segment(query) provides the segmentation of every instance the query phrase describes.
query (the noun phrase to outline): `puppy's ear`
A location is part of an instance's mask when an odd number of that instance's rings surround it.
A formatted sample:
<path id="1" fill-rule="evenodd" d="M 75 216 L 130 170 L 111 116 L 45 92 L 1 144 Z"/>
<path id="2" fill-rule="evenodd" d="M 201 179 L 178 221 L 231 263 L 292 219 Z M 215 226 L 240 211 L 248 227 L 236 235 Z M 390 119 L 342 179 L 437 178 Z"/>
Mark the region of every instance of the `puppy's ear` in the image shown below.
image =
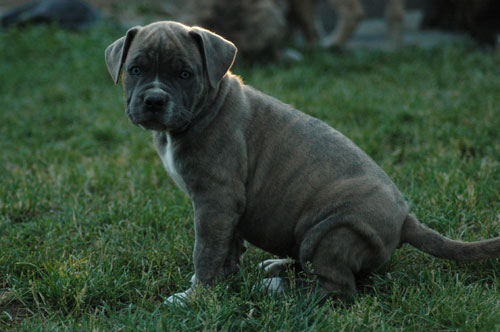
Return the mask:
<path id="1" fill-rule="evenodd" d="M 233 65 L 237 51 L 236 46 L 231 42 L 214 33 L 202 28 L 197 27 L 193 27 L 189 33 L 198 43 L 200 47 L 204 63 L 205 69 L 206 69 L 210 85 L 213 88 L 217 87 L 218 83 Z"/>
<path id="2" fill-rule="evenodd" d="M 107 47 L 105 51 L 105 59 L 107 68 L 116 85 L 120 79 L 120 75 L 123 64 L 125 62 L 129 48 L 133 39 L 137 33 L 140 27 L 133 27 L 127 31 L 125 36 L 120 38 Z"/>

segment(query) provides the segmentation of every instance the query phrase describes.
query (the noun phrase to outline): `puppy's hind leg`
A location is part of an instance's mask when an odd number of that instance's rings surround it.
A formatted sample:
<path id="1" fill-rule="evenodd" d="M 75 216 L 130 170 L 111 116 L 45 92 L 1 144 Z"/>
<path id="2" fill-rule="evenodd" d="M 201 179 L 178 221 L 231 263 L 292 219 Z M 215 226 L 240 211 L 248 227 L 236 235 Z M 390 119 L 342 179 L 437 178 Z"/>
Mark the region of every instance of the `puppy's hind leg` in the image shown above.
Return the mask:
<path id="1" fill-rule="evenodd" d="M 350 301 L 356 292 L 355 274 L 369 272 L 381 265 L 387 258 L 387 254 L 384 249 L 384 245 L 377 233 L 368 225 L 355 219 L 349 220 L 341 218 L 330 217 L 319 223 L 309 230 L 302 241 L 300 249 L 300 263 L 303 269 L 315 278 L 319 287 L 320 294 L 325 295 L 343 300 Z"/>
<path id="2" fill-rule="evenodd" d="M 322 240 L 315 251 L 316 253 L 307 264 L 308 268 L 317 282 L 317 290 L 320 296 L 331 297 L 347 302 L 351 301 L 356 292 L 355 277 L 350 265 L 347 252 L 342 253 L 341 250 L 332 250 L 332 245 L 336 245 L 331 237 Z"/>
<path id="3" fill-rule="evenodd" d="M 258 264 L 259 268 L 263 269 L 266 274 L 271 277 L 265 278 L 258 283 L 257 287 L 265 289 L 269 293 L 274 294 L 279 293 L 283 293 L 288 287 L 287 273 L 289 266 L 295 263 L 294 259 L 287 258 L 285 259 L 268 259 Z"/>

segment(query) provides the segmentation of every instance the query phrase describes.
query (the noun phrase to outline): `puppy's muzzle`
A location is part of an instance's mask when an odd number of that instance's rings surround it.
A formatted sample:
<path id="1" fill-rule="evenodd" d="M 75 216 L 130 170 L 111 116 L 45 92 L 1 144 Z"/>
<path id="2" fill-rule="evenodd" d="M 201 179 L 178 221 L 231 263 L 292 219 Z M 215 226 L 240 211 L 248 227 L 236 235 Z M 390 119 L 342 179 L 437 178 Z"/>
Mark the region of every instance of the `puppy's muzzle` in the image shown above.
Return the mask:
<path id="1" fill-rule="evenodd" d="M 159 88 L 153 88 L 145 91 L 143 99 L 144 105 L 144 109 L 149 112 L 153 113 L 157 113 L 164 110 L 165 105 L 169 102 L 169 97 L 167 93 L 163 90 Z"/>

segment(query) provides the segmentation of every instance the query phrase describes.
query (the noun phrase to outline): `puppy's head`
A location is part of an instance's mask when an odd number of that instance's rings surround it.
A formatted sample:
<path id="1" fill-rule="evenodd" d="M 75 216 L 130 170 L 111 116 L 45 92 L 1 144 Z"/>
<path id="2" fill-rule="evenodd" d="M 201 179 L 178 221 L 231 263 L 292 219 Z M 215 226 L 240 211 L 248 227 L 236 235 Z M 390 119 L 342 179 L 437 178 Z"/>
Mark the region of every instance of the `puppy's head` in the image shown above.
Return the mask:
<path id="1" fill-rule="evenodd" d="M 106 65 L 114 81 L 118 83 L 122 71 L 127 106 L 126 112 L 132 122 L 147 129 L 176 132 L 186 129 L 202 108 L 208 92 L 218 87 L 220 81 L 232 66 L 236 53 L 236 47 L 232 43 L 209 31 L 198 27 L 188 27 L 179 23 L 166 21 L 154 23 L 144 27 L 132 27 L 125 35 L 108 46 L 105 53 Z"/>

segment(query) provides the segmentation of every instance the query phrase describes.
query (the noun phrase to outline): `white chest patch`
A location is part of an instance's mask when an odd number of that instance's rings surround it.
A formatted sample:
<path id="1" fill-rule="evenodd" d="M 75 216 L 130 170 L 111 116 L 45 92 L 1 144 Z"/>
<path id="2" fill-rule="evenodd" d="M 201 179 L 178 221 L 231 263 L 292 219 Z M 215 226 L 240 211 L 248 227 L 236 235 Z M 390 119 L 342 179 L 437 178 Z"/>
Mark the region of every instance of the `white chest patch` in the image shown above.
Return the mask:
<path id="1" fill-rule="evenodd" d="M 175 164 L 175 151 L 176 147 L 173 143 L 171 137 L 167 132 L 167 143 L 165 153 L 161 155 L 161 159 L 165 168 L 178 187 L 187 194 L 187 188 L 182 176 L 178 171 Z"/>

